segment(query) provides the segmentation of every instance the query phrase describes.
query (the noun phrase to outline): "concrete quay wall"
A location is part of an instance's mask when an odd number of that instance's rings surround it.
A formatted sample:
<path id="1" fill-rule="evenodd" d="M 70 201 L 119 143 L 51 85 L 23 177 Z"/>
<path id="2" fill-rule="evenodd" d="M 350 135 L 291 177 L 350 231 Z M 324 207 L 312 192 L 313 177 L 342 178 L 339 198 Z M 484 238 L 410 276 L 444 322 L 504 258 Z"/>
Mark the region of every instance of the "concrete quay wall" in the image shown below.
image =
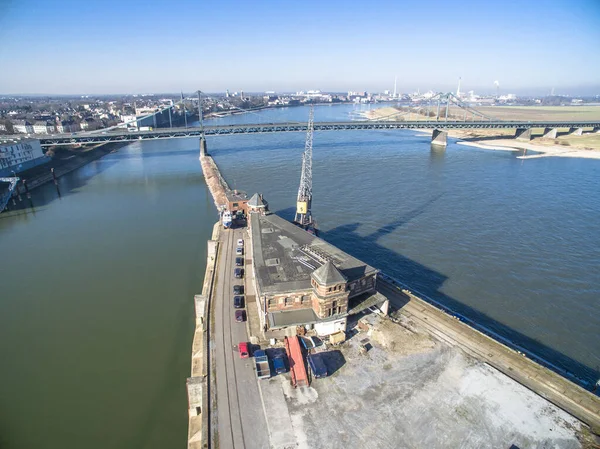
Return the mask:
<path id="1" fill-rule="evenodd" d="M 92 162 L 118 149 L 124 145 L 106 143 L 98 145 L 97 147 L 78 154 L 74 157 L 66 160 L 58 159 L 51 159 L 46 163 L 26 171 L 18 176 L 27 180 L 27 185 L 30 191 L 54 180 L 50 169 L 52 166 L 55 170 L 55 177 L 59 178 Z M 25 191 L 21 185 L 21 194 Z"/>
<path id="2" fill-rule="evenodd" d="M 215 437 L 216 417 L 212 412 L 215 408 L 216 402 L 216 392 L 214 376 L 211 371 L 211 351 L 213 351 L 210 314 L 216 277 L 216 266 L 219 247 L 218 242 L 221 223 L 217 222 L 213 228 L 212 238 L 208 242 L 207 261 L 203 285 L 202 293 L 194 296 L 195 316 L 195 328 L 192 345 L 191 368 L 191 375 L 186 382 L 188 398 L 188 449 L 203 449 L 211 447 L 216 447 L 212 441 Z"/>

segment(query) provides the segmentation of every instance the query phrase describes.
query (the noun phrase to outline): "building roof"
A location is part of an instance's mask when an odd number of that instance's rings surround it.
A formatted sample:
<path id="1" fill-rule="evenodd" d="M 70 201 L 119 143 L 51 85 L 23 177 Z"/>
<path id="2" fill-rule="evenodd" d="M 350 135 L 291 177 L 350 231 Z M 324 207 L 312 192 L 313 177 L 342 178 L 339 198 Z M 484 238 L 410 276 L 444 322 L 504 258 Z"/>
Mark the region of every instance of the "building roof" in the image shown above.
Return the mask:
<path id="1" fill-rule="evenodd" d="M 303 308 L 305 309 L 300 309 L 285 311 L 268 312 L 269 328 L 275 328 L 284 327 L 301 324 L 306 324 L 318 322 L 320 321 L 316 314 L 312 308 Z"/>
<path id="2" fill-rule="evenodd" d="M 387 299 L 387 297 L 378 292 L 367 292 L 350 299 L 348 309 L 348 315 L 352 315 L 357 314 L 369 308 L 374 306 L 378 306 L 384 303 Z"/>
<path id="3" fill-rule="evenodd" d="M 256 208 L 265 207 L 266 207 L 266 204 L 258 193 L 255 193 L 250 199 L 248 202 L 248 206 Z"/>
<path id="4" fill-rule="evenodd" d="M 237 190 L 227 190 L 226 193 L 227 200 L 231 202 L 242 202 L 247 200 L 247 196 L 246 192 L 241 191 Z"/>
<path id="5" fill-rule="evenodd" d="M 325 286 L 333 285 L 341 283 L 345 283 L 347 279 L 340 272 L 331 261 L 328 261 L 313 272 L 311 275 L 315 280 L 319 284 Z"/>
<path id="6" fill-rule="evenodd" d="M 252 250 L 258 290 L 258 294 L 273 294 L 311 290 L 311 274 L 328 261 L 332 262 L 349 283 L 366 275 L 378 273 L 376 269 L 346 253 L 334 246 L 296 226 L 288 221 L 274 214 L 264 215 L 257 213 L 250 213 L 250 225 L 252 232 Z M 325 271 L 330 272 L 327 267 Z"/>

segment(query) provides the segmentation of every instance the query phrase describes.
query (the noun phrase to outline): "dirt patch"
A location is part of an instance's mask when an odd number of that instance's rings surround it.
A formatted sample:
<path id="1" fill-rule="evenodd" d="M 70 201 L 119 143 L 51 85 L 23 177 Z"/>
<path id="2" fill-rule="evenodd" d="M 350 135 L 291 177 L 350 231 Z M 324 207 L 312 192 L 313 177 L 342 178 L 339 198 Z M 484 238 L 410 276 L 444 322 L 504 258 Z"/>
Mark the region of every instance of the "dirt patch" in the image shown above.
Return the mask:
<path id="1" fill-rule="evenodd" d="M 414 324 L 410 322 L 408 318 L 401 316 L 396 317 L 395 322 L 387 318 L 380 318 L 377 314 L 370 317 L 374 323 L 374 327 L 366 334 L 376 343 L 380 345 L 384 348 L 397 354 L 405 356 L 417 353 L 423 353 L 434 350 L 436 343 L 428 334 L 414 331 Z"/>
<path id="2" fill-rule="evenodd" d="M 386 318 L 371 322 L 369 330 L 359 332 L 340 347 L 346 362 L 334 376 L 313 380 L 311 387 L 300 389 L 285 388 L 286 402 L 297 442 L 302 442 L 299 447 L 330 448 L 362 447 L 369 448 L 450 448 L 542 447 L 581 448 L 577 437 L 580 427 L 579 422 L 548 402 L 489 366 L 470 357 L 457 348 L 432 339 L 408 320 L 398 319 L 398 324 Z M 372 348 L 365 354 L 360 345 L 367 338 Z"/>

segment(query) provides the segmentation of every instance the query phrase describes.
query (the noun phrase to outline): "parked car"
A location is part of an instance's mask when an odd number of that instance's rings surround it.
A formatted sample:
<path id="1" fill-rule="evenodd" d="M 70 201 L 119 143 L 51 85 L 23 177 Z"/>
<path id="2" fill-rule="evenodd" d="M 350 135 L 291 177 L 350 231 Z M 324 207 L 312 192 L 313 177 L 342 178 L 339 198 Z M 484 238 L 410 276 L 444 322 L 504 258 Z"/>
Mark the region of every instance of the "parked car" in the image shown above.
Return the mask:
<path id="1" fill-rule="evenodd" d="M 239 267 L 242 267 L 244 264 L 244 258 L 242 257 L 236 257 L 235 261 L 235 265 Z"/>
<path id="2" fill-rule="evenodd" d="M 310 337 L 300 337 L 300 340 L 306 350 L 308 351 L 322 345 L 324 343 L 317 337 L 312 336 Z"/>
<path id="3" fill-rule="evenodd" d="M 255 359 L 256 371 L 258 379 L 268 378 L 271 376 L 270 367 L 268 356 L 264 350 L 257 350 L 254 355 Z"/>
<path id="4" fill-rule="evenodd" d="M 234 308 L 243 308 L 244 306 L 244 297 L 239 295 L 237 295 L 233 297 Z"/>
<path id="5" fill-rule="evenodd" d="M 285 360 L 285 355 L 283 354 L 278 354 L 272 359 L 274 371 L 278 374 L 284 373 L 287 372 Z"/>
<path id="6" fill-rule="evenodd" d="M 235 313 L 235 321 L 238 322 L 243 322 L 247 319 L 246 318 L 245 310 L 236 310 Z"/>
<path id="7" fill-rule="evenodd" d="M 243 295 L 244 293 L 244 286 L 242 285 L 234 285 L 233 288 L 233 293 L 236 295 Z"/>
<path id="8" fill-rule="evenodd" d="M 239 279 L 243 278 L 244 272 L 245 271 L 241 268 L 236 268 L 234 271 L 234 277 Z"/>
<path id="9" fill-rule="evenodd" d="M 237 246 L 239 247 L 243 247 L 244 245 L 244 240 L 242 239 L 238 239 L 237 242 Z"/>
<path id="10" fill-rule="evenodd" d="M 240 342 L 238 345 L 239 355 L 240 353 L 240 358 L 248 358 L 250 355 L 248 342 Z"/>
<path id="11" fill-rule="evenodd" d="M 236 250 L 236 255 L 240 255 L 240 256 L 244 254 L 244 248 L 242 247 L 237 247 Z"/>

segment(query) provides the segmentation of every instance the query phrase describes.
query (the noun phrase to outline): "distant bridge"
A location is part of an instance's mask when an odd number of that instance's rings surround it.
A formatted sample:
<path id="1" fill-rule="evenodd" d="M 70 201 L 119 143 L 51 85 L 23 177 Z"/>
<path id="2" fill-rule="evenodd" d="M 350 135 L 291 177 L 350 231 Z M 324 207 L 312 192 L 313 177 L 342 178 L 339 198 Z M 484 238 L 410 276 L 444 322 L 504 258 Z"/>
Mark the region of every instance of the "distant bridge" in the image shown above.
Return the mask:
<path id="1" fill-rule="evenodd" d="M 204 126 L 203 128 L 167 128 L 148 131 L 138 131 L 132 132 L 125 129 L 113 129 L 102 132 L 46 135 L 40 138 L 41 146 L 92 144 L 111 142 L 131 142 L 141 140 L 148 140 L 195 137 L 206 135 L 216 136 L 225 135 L 294 132 L 306 132 L 308 123 L 289 122 L 279 123 L 245 124 Z M 584 128 L 590 128 L 595 131 L 600 130 L 600 120 L 592 121 L 574 121 L 568 122 L 546 121 L 542 122 L 520 121 L 419 121 L 354 121 L 324 122 L 314 123 L 314 131 L 383 130 L 418 129 L 429 129 L 434 130 L 433 143 L 438 139 L 438 144 L 445 145 L 446 129 L 517 129 L 516 137 L 528 138 L 532 128 L 542 128 L 546 130 L 545 134 L 554 132 L 555 137 L 557 128 L 569 128 L 570 132 L 580 134 Z"/>

